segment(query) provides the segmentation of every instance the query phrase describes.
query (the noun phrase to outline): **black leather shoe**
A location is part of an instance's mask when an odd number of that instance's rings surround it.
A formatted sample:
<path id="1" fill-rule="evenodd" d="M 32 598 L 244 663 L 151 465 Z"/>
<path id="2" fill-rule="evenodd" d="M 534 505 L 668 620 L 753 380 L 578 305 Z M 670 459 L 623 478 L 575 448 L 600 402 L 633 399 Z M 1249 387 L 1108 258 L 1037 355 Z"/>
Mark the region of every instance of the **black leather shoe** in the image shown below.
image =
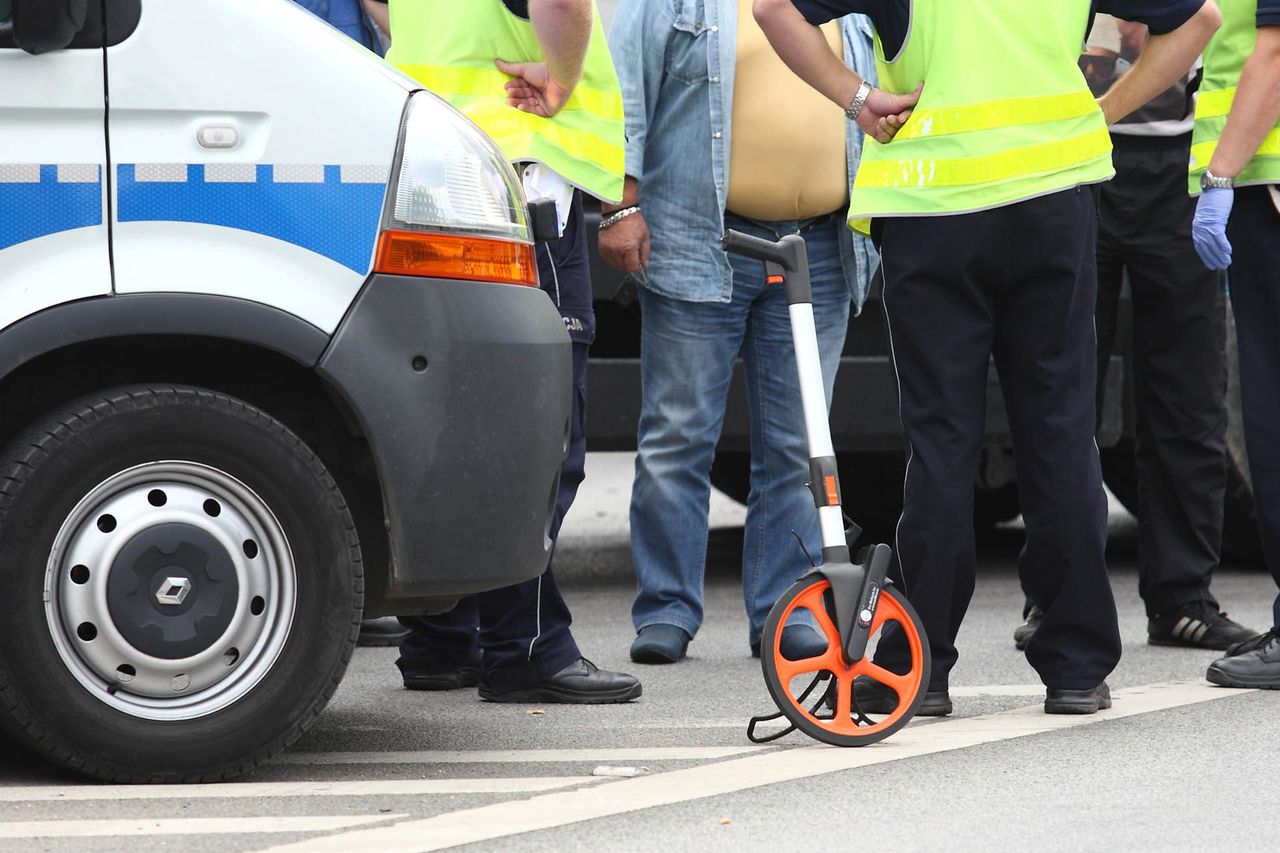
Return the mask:
<path id="1" fill-rule="evenodd" d="M 395 646 L 410 632 L 394 617 L 375 618 L 361 621 L 358 639 L 358 645 L 364 647 L 382 647 Z"/>
<path id="2" fill-rule="evenodd" d="M 404 688 L 409 690 L 430 691 L 443 691 L 474 687 L 479 683 L 481 669 L 479 659 L 456 666 L 437 668 L 404 663 L 403 660 L 397 662 L 402 674 Z"/>
<path id="3" fill-rule="evenodd" d="M 601 670 L 583 657 L 544 681 L 524 688 L 503 692 L 495 692 L 482 678 L 479 687 L 479 696 L 486 701 L 506 703 L 522 703 L 601 704 L 626 702 L 641 696 L 642 688 L 638 679 L 627 674 Z"/>
<path id="4" fill-rule="evenodd" d="M 1104 682 L 1094 689 L 1076 690 L 1047 688 L 1044 709 L 1046 714 L 1079 715 L 1089 715 L 1112 707 L 1111 695 L 1108 684 Z"/>
<path id="5" fill-rule="evenodd" d="M 892 713 L 898 706 L 899 701 L 898 694 L 889 686 L 864 678 L 860 678 L 854 681 L 855 699 L 858 709 L 864 713 L 880 715 Z M 947 690 L 926 691 L 925 697 L 915 716 L 930 717 L 949 716 L 953 711 L 953 705 Z"/>
<path id="6" fill-rule="evenodd" d="M 1240 688 L 1280 689 L 1280 636 L 1273 630 L 1252 641 L 1231 647 L 1227 656 L 1213 662 L 1208 669 L 1206 676 L 1209 682 L 1222 686 Z"/>

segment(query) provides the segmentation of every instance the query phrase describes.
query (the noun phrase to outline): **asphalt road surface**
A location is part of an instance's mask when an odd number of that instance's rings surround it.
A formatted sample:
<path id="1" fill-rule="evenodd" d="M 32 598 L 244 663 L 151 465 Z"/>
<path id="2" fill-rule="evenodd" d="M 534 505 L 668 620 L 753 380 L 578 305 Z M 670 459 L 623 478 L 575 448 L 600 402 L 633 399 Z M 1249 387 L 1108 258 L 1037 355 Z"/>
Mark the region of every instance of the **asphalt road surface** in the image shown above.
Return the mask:
<path id="1" fill-rule="evenodd" d="M 1112 678 L 1116 708 L 1090 718 L 1045 717 L 1042 688 L 1010 640 L 1021 604 L 1014 569 L 1020 533 L 1008 528 L 985 542 L 978 590 L 960 638 L 962 658 L 952 677 L 953 718 L 916 722 L 883 744 L 860 750 L 821 747 L 795 733 L 775 746 L 753 747 L 744 736 L 746 719 L 771 707 L 756 660 L 749 657 L 735 562 L 742 507 L 716 496 L 706 623 L 684 663 L 664 668 L 629 665 L 631 580 L 625 533 L 630 457 L 611 453 L 589 457 L 589 482 L 565 528 L 563 572 L 580 645 L 601 666 L 634 670 L 644 679 L 645 696 L 631 705 L 593 707 L 489 705 L 470 692 L 432 694 L 403 691 L 394 667 L 394 649 L 360 649 L 330 709 L 294 748 L 247 779 L 220 785 L 176 787 L 101 786 L 83 783 L 7 751 L 0 760 L 0 850 L 105 851 L 193 850 L 416 851 L 458 846 L 470 850 L 1063 850 L 1277 850 L 1280 815 L 1273 779 L 1280 754 L 1280 694 L 1216 689 L 1202 681 L 1211 653 L 1148 647 L 1136 588 L 1133 519 L 1114 512 L 1112 566 L 1125 643 L 1124 660 Z M 1274 588 L 1265 572 L 1239 567 L 1221 570 L 1214 589 L 1234 618 L 1264 628 Z"/>

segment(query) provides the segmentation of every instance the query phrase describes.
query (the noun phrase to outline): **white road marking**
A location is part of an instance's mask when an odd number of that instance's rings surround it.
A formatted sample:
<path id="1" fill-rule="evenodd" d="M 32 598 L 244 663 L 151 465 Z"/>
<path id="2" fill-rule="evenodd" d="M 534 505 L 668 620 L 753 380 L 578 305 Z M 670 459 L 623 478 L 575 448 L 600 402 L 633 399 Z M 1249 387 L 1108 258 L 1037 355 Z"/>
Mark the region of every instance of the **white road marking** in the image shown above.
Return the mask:
<path id="1" fill-rule="evenodd" d="M 406 817 L 403 813 L 370 816 L 259 817 L 255 818 L 152 819 L 61 820 L 0 822 L 0 839 L 14 839 L 127 836 L 200 835 L 224 835 L 262 833 L 326 832 Z"/>
<path id="2" fill-rule="evenodd" d="M 276 759 L 275 763 L 310 765 L 356 765 L 534 763 L 555 763 L 588 762 L 616 764 L 634 761 L 688 761 L 713 760 L 738 756 L 764 749 L 756 746 L 730 747 L 683 747 L 550 749 L 510 750 L 371 752 L 351 752 L 287 753 Z"/>
<path id="3" fill-rule="evenodd" d="M 1116 690 L 1114 709 L 1091 716 L 1045 716 L 1040 703 L 1012 711 L 907 728 L 886 741 L 868 749 L 841 749 L 818 745 L 769 751 L 723 762 L 445 814 L 384 827 L 347 832 L 271 848 L 267 853 L 313 853 L 317 851 L 377 850 L 381 853 L 415 853 L 486 841 L 644 809 L 718 796 L 758 787 L 1018 738 L 1100 723 L 1241 695 L 1247 692 L 1221 689 L 1199 682 L 1179 682 Z"/>
<path id="4" fill-rule="evenodd" d="M 322 796 L 401 796 L 540 792 L 600 781 L 592 776 L 564 777 L 423 779 L 354 781 L 326 781 L 151 785 L 18 786 L 0 787 L 0 803 L 82 801 L 241 799 L 317 797 Z"/>

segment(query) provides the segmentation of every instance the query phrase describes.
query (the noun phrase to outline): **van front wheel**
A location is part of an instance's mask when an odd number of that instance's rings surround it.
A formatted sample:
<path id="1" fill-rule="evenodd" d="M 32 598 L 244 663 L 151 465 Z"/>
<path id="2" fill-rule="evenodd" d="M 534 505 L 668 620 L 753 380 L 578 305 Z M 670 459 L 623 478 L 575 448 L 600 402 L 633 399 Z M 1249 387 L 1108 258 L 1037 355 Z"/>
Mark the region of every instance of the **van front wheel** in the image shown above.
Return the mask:
<path id="1" fill-rule="evenodd" d="M 10 445 L 0 462 L 0 585 L 7 593 L 0 605 L 0 724 L 20 742 L 81 773 L 114 781 L 189 781 L 221 779 L 244 772 L 296 739 L 330 698 L 352 652 L 362 603 L 362 567 L 354 523 L 336 484 L 313 452 L 281 423 L 242 401 L 212 391 L 182 386 L 132 386 L 91 395 L 51 414 Z"/>

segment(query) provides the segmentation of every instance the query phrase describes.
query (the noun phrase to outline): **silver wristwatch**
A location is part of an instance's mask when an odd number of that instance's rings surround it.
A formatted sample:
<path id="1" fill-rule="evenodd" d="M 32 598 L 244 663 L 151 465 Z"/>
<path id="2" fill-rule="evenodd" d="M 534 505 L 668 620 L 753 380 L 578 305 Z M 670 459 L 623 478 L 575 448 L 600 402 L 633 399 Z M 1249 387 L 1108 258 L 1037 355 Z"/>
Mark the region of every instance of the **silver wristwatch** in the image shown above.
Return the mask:
<path id="1" fill-rule="evenodd" d="M 1202 190 L 1213 189 L 1232 189 L 1234 186 L 1234 178 L 1222 177 L 1214 175 L 1207 169 L 1200 177 L 1200 186 Z"/>
<path id="2" fill-rule="evenodd" d="M 865 80 L 863 80 L 849 106 L 845 109 L 845 113 L 849 120 L 856 121 L 870 96 L 873 91 L 873 87 Z"/>

